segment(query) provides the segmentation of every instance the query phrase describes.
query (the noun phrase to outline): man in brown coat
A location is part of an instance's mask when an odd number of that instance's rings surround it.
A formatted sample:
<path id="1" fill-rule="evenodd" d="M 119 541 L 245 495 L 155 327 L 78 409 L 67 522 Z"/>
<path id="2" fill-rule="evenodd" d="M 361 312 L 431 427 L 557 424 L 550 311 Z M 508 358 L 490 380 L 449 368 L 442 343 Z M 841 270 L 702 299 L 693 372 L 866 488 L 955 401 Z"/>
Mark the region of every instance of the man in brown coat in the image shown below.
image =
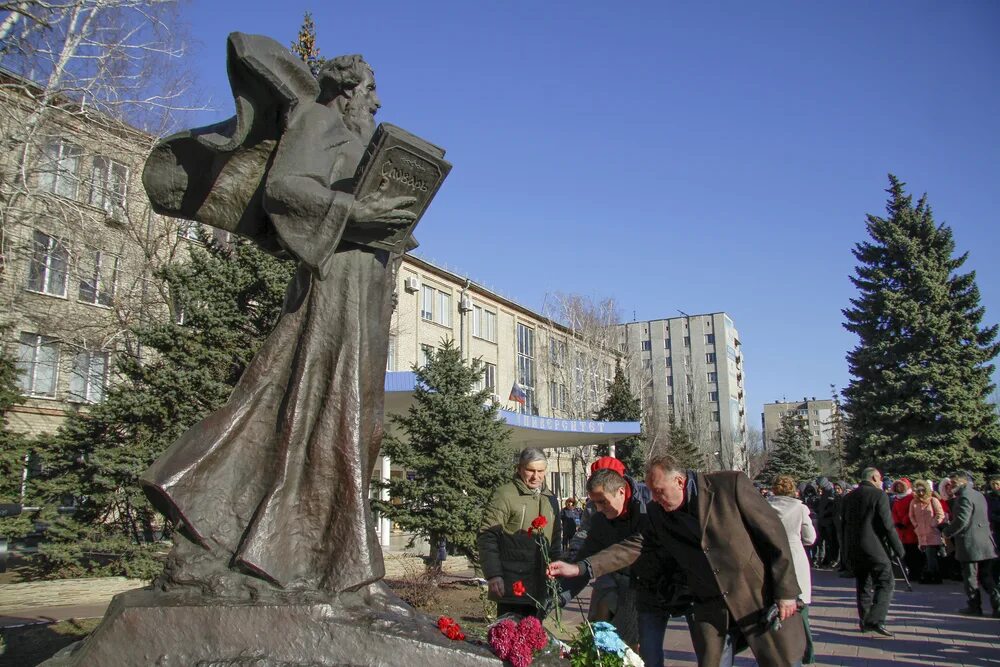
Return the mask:
<path id="1" fill-rule="evenodd" d="M 666 548 L 687 574 L 689 587 L 696 597 L 688 623 L 700 667 L 732 665 L 735 654 L 747 644 L 762 667 L 787 667 L 801 664 L 805 649 L 805 635 L 795 600 L 801 592 L 796 581 L 787 537 L 778 517 L 742 472 L 699 473 L 681 470 L 673 456 L 654 457 L 647 466 L 646 481 L 656 503 L 649 508 L 650 527 L 641 534 L 610 547 L 577 564 L 554 562 L 549 569 L 550 576 L 576 576 L 582 572 L 592 577 L 621 569 L 633 563 L 643 551 Z"/>

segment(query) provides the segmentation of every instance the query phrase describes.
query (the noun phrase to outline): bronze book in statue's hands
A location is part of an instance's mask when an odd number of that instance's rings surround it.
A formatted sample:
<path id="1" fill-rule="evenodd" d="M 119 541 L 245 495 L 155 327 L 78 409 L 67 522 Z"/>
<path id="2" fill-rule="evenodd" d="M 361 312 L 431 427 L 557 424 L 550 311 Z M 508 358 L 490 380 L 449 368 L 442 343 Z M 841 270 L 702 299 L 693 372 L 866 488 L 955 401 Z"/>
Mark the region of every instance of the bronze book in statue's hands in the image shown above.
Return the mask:
<path id="1" fill-rule="evenodd" d="M 445 151 L 394 125 L 383 123 L 378 126 L 355 173 L 355 198 L 360 199 L 377 191 L 386 197 L 412 197 L 417 200 L 405 209 L 415 213 L 416 217 L 412 222 L 401 226 L 388 236 L 382 231 L 348 225 L 342 240 L 401 253 L 406 250 L 413 230 L 451 169 L 451 164 L 443 159 Z"/>

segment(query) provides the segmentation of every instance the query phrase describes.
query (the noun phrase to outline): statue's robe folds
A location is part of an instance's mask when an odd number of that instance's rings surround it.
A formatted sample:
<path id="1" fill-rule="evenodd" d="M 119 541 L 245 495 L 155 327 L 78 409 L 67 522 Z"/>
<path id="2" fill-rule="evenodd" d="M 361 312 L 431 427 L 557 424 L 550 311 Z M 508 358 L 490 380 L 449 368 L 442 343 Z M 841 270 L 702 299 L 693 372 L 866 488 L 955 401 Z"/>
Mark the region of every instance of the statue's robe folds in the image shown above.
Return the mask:
<path id="1" fill-rule="evenodd" d="M 226 584 L 213 585 L 240 571 L 288 590 L 350 591 L 382 578 L 384 569 L 368 502 L 369 484 L 383 433 L 384 380 L 397 255 L 340 241 L 353 203 L 353 176 L 365 146 L 344 124 L 339 112 L 308 100 L 291 110 L 260 195 L 265 216 L 256 222 L 255 240 L 272 252 L 275 244 L 299 263 L 279 321 L 239 381 L 226 405 L 188 430 L 145 473 L 140 482 L 154 506 L 177 521 L 194 544 L 178 545 L 183 557 L 175 559 L 172 581 L 195 583 L 219 592 Z"/>

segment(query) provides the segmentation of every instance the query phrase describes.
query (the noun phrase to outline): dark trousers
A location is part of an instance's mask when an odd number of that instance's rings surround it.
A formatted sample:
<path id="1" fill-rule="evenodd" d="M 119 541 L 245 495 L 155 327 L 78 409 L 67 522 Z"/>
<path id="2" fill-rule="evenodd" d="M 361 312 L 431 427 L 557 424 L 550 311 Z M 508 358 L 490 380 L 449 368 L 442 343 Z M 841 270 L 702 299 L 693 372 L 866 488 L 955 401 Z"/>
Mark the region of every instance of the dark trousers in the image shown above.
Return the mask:
<path id="1" fill-rule="evenodd" d="M 969 607 L 975 609 L 982 609 L 982 601 L 980 587 L 987 591 L 993 611 L 1000 611 L 1000 591 L 993 573 L 990 561 L 960 562 L 965 591 Z"/>
<path id="2" fill-rule="evenodd" d="M 885 622 L 894 590 L 894 577 L 891 564 L 887 562 L 866 562 L 855 563 L 853 569 L 856 581 L 857 606 L 860 624 L 867 626 L 881 624 Z"/>
<path id="3" fill-rule="evenodd" d="M 670 616 L 666 611 L 638 611 L 639 653 L 646 667 L 664 667 L 664 640 Z"/>
<path id="4" fill-rule="evenodd" d="M 917 543 L 909 544 L 904 544 L 905 553 L 903 559 L 904 564 L 907 568 L 910 580 L 917 581 L 922 578 L 924 567 L 926 560 Z"/>
<path id="5" fill-rule="evenodd" d="M 497 613 L 498 617 L 507 614 L 516 614 L 520 616 L 531 616 L 542 617 L 542 610 L 540 610 L 533 604 L 517 604 L 498 602 L 497 607 Z"/>
<path id="6" fill-rule="evenodd" d="M 940 547 L 935 545 L 929 545 L 922 548 L 924 553 L 925 559 L 924 580 L 929 583 L 940 583 L 941 577 L 940 572 L 940 568 L 938 560 L 938 551 Z"/>

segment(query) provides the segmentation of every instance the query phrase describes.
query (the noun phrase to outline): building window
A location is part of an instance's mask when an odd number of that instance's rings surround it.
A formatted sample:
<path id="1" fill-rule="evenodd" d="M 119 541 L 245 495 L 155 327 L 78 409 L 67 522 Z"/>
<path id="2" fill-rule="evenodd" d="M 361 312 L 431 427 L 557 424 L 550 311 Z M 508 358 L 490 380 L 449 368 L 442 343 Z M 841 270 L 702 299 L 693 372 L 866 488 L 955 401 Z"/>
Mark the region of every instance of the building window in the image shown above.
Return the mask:
<path id="1" fill-rule="evenodd" d="M 434 307 L 436 291 L 433 287 L 426 285 L 422 285 L 422 299 L 421 318 L 425 320 L 432 321 L 434 320 Z"/>
<path id="2" fill-rule="evenodd" d="M 35 229 L 33 240 L 33 252 L 29 268 L 27 289 L 33 291 L 62 297 L 66 296 L 68 275 L 68 253 L 62 242 Z"/>
<path id="3" fill-rule="evenodd" d="M 16 362 L 18 374 L 18 382 L 22 394 L 30 396 L 55 397 L 59 359 L 59 350 L 56 339 L 32 333 L 21 333 L 19 339 L 18 357 Z"/>
<path id="4" fill-rule="evenodd" d="M 568 350 L 566 341 L 554 339 L 550 339 L 549 351 L 550 355 L 550 362 L 553 366 L 562 367 L 566 364 Z"/>
<path id="5" fill-rule="evenodd" d="M 713 353 L 707 353 L 706 356 L 706 363 L 715 363 L 716 361 L 716 355 L 713 351 Z"/>
<path id="6" fill-rule="evenodd" d="M 707 375 L 707 379 L 709 383 L 714 383 L 718 381 L 718 376 L 717 372 L 708 372 Z"/>
<path id="7" fill-rule="evenodd" d="M 393 371 L 395 366 L 396 348 L 396 336 L 390 336 L 389 339 L 386 369 L 388 371 Z"/>
<path id="8" fill-rule="evenodd" d="M 434 350 L 433 346 L 425 344 L 421 344 L 421 366 L 426 367 L 430 362 L 433 355 Z"/>
<path id="9" fill-rule="evenodd" d="M 108 352 L 83 350 L 74 356 L 73 370 L 70 379 L 69 400 L 90 403 L 95 403 L 103 400 L 106 386 L 109 356 Z"/>
<path id="10" fill-rule="evenodd" d="M 641 347 L 642 351 L 650 351 L 651 349 L 651 341 L 649 340 L 645 340 L 641 341 Z"/>
<path id="11" fill-rule="evenodd" d="M 496 327 L 497 317 L 496 313 L 477 305 L 473 305 L 472 336 L 496 343 Z"/>
<path id="12" fill-rule="evenodd" d="M 484 365 L 483 388 L 489 390 L 493 393 L 496 393 L 496 365 L 491 363 L 486 362 Z"/>
<path id="13" fill-rule="evenodd" d="M 110 307 L 115 293 L 118 274 L 118 257 L 99 251 L 93 251 L 85 261 L 81 261 L 79 269 L 80 275 L 78 300 L 95 305 Z"/>
<path id="14" fill-rule="evenodd" d="M 450 327 L 451 323 L 451 293 L 438 290 L 431 286 L 422 285 L 422 295 L 421 318 L 425 320 L 435 322 Z"/>
<path id="15" fill-rule="evenodd" d="M 705 341 L 707 345 L 713 345 L 715 342 L 715 334 L 706 334 L 705 337 Z"/>
<path id="16" fill-rule="evenodd" d="M 90 204 L 110 212 L 116 208 L 123 208 L 126 196 L 129 171 L 125 165 L 102 156 L 98 156 L 94 159 L 91 175 Z"/>
<path id="17" fill-rule="evenodd" d="M 451 326 L 451 305 L 452 297 L 450 293 L 441 291 L 438 291 L 438 303 L 437 322 L 445 326 Z"/>
<path id="18" fill-rule="evenodd" d="M 518 383 L 525 392 L 526 396 L 525 403 L 518 408 L 522 414 L 535 414 L 535 406 L 534 393 L 535 389 L 534 330 L 518 322 L 516 327 L 517 343 Z"/>
<path id="19" fill-rule="evenodd" d="M 720 412 L 718 411 L 713 411 L 712 414 L 712 420 L 717 423 L 720 422 Z"/>
<path id="20" fill-rule="evenodd" d="M 674 380 L 672 375 L 668 375 L 666 379 L 667 379 L 667 384 L 670 388 L 674 386 Z"/>
<path id="21" fill-rule="evenodd" d="M 42 172 L 39 178 L 39 187 L 44 190 L 68 198 L 76 198 L 79 190 L 79 179 L 82 156 L 82 148 L 57 138 L 45 147 L 43 154 Z"/>
<path id="22" fill-rule="evenodd" d="M 709 401 L 714 402 L 718 402 L 719 398 L 719 392 L 717 391 L 711 391 L 709 392 L 708 393 L 708 397 Z"/>
<path id="23" fill-rule="evenodd" d="M 691 345 L 691 340 L 690 336 L 684 336 L 683 341 L 684 347 L 690 347 Z"/>

